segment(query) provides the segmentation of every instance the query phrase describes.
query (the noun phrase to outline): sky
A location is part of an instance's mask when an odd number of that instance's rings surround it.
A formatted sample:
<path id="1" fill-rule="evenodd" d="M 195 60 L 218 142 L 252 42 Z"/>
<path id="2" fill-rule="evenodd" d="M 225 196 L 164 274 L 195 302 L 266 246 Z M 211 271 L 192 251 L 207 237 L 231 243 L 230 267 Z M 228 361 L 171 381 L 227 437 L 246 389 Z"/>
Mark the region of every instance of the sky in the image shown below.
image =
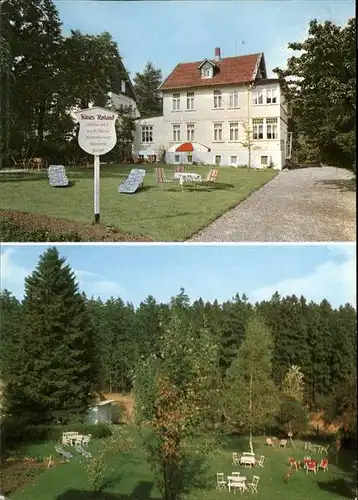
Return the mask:
<path id="1" fill-rule="evenodd" d="M 117 43 L 126 68 L 133 80 L 136 73 L 142 71 L 148 61 L 152 62 L 156 68 L 161 69 L 165 78 L 179 62 L 201 61 L 206 58 L 214 58 L 214 47 L 220 47 L 222 57 L 264 52 L 268 75 L 273 77 L 272 70 L 276 67 L 284 68 L 287 58 L 294 54 L 286 48 L 288 43 L 305 40 L 308 30 L 308 22 L 315 17 L 320 21 L 330 20 L 341 26 L 345 25 L 348 19 L 355 16 L 355 2 L 350 0 L 331 0 L 325 1 L 303 0 L 299 1 L 287 0 L 276 1 L 270 0 L 200 1 L 196 0 L 178 1 L 169 0 L 161 1 L 54 0 L 63 24 L 63 32 L 68 35 L 71 29 L 79 29 L 82 33 L 97 34 L 108 30 Z"/>
<path id="2" fill-rule="evenodd" d="M 216 298 L 220 302 L 229 300 L 237 293 L 247 295 L 252 303 L 269 298 L 277 291 L 283 296 L 295 294 L 319 303 L 325 297 L 335 308 L 348 302 L 356 306 L 356 253 L 355 244 L 343 244 L 326 244 L 306 245 L 302 244 L 216 245 L 191 244 L 141 245 L 100 245 L 56 245 L 60 253 L 75 272 L 80 289 L 90 297 L 101 297 L 104 301 L 111 297 L 118 297 L 137 306 L 149 295 L 153 295 L 158 302 L 167 302 L 183 288 L 192 301 L 200 297 L 211 302 Z M 36 267 L 40 255 L 49 247 L 45 244 L 27 245 L 2 244 L 0 261 L 1 267 L 0 283 L 2 289 L 7 289 L 20 299 L 24 296 L 24 280 Z"/>

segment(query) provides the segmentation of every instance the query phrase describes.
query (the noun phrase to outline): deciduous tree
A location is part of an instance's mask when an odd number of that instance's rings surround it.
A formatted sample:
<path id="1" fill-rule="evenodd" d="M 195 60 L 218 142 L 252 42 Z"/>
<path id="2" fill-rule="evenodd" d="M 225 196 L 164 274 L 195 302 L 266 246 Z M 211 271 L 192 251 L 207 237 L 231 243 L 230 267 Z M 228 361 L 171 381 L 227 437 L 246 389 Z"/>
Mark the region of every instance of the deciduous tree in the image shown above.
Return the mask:
<path id="1" fill-rule="evenodd" d="M 277 401 L 277 390 L 272 379 L 272 340 L 271 333 L 259 317 L 253 316 L 249 321 L 246 328 L 244 341 L 239 348 L 238 353 L 228 370 L 225 380 L 225 390 L 224 394 L 225 406 L 225 416 L 230 430 L 249 432 L 249 438 L 250 451 L 253 452 L 253 434 L 256 430 L 261 429 L 276 416 L 278 410 Z"/>
<path id="2" fill-rule="evenodd" d="M 356 27 L 355 18 L 350 18 L 345 26 L 341 27 L 330 21 L 320 23 L 316 20 L 312 20 L 309 24 L 308 38 L 302 42 L 289 43 L 288 48 L 301 53 L 288 58 L 287 69 L 283 70 L 278 68 L 274 70 L 283 82 L 286 96 L 289 103 L 298 133 L 314 143 L 319 149 L 321 160 L 351 167 L 355 154 L 356 66 Z"/>

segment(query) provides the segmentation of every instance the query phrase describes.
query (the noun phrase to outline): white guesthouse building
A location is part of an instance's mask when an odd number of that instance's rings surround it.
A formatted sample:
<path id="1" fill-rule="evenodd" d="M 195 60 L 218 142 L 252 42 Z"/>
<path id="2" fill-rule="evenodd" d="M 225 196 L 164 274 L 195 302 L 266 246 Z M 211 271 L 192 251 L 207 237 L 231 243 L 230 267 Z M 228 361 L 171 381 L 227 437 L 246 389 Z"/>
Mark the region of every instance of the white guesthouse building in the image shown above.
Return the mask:
<path id="1" fill-rule="evenodd" d="M 164 151 L 166 163 L 189 164 L 193 162 L 226 166 L 249 165 L 249 151 L 240 142 L 247 142 L 247 129 L 251 139 L 251 166 L 257 168 L 272 166 L 277 169 L 283 168 L 289 147 L 288 140 L 287 113 L 284 97 L 278 79 L 267 79 L 265 61 L 263 53 L 235 57 L 220 58 L 220 49 L 216 48 L 214 60 L 206 59 L 200 62 L 178 64 L 160 87 L 163 97 L 163 115 L 150 118 L 139 118 L 136 123 L 135 139 L 132 153 L 138 157 L 159 161 Z M 199 146 L 192 152 L 179 152 L 175 150 L 185 142 L 189 142 Z"/>

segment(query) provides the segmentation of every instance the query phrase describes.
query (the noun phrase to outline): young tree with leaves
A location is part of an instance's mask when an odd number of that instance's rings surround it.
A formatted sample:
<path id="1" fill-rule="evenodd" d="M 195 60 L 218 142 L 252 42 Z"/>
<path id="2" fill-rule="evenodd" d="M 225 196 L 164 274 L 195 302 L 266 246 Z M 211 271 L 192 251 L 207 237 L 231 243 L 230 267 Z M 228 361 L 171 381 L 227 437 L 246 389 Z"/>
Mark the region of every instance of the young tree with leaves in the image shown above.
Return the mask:
<path id="1" fill-rule="evenodd" d="M 158 485 L 164 500 L 175 500 L 179 497 L 183 487 L 183 470 L 190 440 L 204 430 L 208 430 L 218 416 L 220 393 L 218 378 L 219 374 L 218 367 L 217 348 L 208 332 L 204 330 L 194 332 L 183 318 L 178 316 L 176 311 L 172 311 L 171 323 L 163 335 L 160 342 L 161 352 L 148 358 L 138 365 L 134 380 L 135 412 L 137 424 L 144 432 L 148 426 L 151 432 L 143 434 L 144 443 L 157 476 Z"/>
<path id="2" fill-rule="evenodd" d="M 255 150 L 259 150 L 260 148 L 254 144 L 253 131 L 250 125 L 250 123 L 248 119 L 241 119 L 239 120 L 243 127 L 244 131 L 244 139 L 243 141 L 239 141 L 239 143 L 242 147 L 248 151 L 248 167 L 251 168 L 252 166 L 252 152 Z"/>
<path id="3" fill-rule="evenodd" d="M 92 345 L 93 329 L 83 297 L 79 292 L 74 273 L 60 256 L 58 250 L 53 247 L 43 253 L 35 270 L 25 280 L 25 293 L 23 307 L 21 335 L 18 336 L 17 349 L 6 382 L 4 393 L 6 413 L 14 417 L 21 417 L 30 423 L 67 422 L 72 419 L 83 419 L 90 404 L 94 378 L 93 352 Z"/>
<path id="4" fill-rule="evenodd" d="M 159 90 L 158 89 L 162 82 L 162 71 L 159 69 L 155 69 L 152 62 L 148 62 L 145 67 L 142 73 L 137 73 L 134 79 L 134 88 L 137 99 L 137 106 L 143 118 L 155 115 L 159 115 L 162 114 L 162 98 Z"/>
<path id="5" fill-rule="evenodd" d="M 246 328 L 244 341 L 239 348 L 238 353 L 227 372 L 225 382 L 224 398 L 225 402 L 225 417 L 229 429 L 233 431 L 243 431 L 249 433 L 249 440 L 250 452 L 253 452 L 253 435 L 256 430 L 261 429 L 277 415 L 277 390 L 272 379 L 272 340 L 271 333 L 260 318 L 256 315 L 250 318 Z"/>
<path id="6" fill-rule="evenodd" d="M 299 402 L 303 402 L 304 394 L 304 376 L 299 366 L 295 365 L 292 365 L 286 374 L 284 379 L 282 383 L 282 390 L 281 388 L 283 394 L 296 400 Z"/>

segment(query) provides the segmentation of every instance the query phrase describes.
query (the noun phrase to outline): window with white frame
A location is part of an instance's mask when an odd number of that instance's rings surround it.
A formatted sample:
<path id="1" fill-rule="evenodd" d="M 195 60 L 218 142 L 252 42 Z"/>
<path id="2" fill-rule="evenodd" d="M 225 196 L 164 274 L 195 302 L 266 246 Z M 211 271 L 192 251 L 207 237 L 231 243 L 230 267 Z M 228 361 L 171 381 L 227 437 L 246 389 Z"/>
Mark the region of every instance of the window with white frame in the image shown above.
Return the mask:
<path id="1" fill-rule="evenodd" d="M 223 134 L 222 133 L 222 123 L 214 123 L 214 141 L 222 141 Z"/>
<path id="2" fill-rule="evenodd" d="M 123 80 L 121 80 L 121 92 L 124 93 L 126 92 L 126 82 Z"/>
<path id="3" fill-rule="evenodd" d="M 254 118 L 252 119 L 253 139 L 263 139 L 263 125 L 264 121 L 263 118 Z"/>
<path id="4" fill-rule="evenodd" d="M 278 127 L 277 122 L 278 124 L 278 118 L 274 118 L 270 117 L 272 118 L 266 118 L 266 135 L 267 139 L 278 139 Z"/>
<path id="5" fill-rule="evenodd" d="M 180 142 L 180 124 L 174 124 L 173 127 L 173 141 L 176 142 Z"/>
<path id="6" fill-rule="evenodd" d="M 141 142 L 144 143 L 152 143 L 153 141 L 153 126 L 149 125 L 145 125 L 141 126 Z"/>
<path id="7" fill-rule="evenodd" d="M 230 136 L 230 141 L 235 141 L 237 142 L 239 138 L 239 126 L 238 122 L 233 122 L 231 123 L 230 124 L 230 131 L 229 138 Z"/>
<path id="8" fill-rule="evenodd" d="M 263 90 L 263 89 L 258 88 L 253 91 L 253 104 L 262 104 L 264 103 Z"/>
<path id="9" fill-rule="evenodd" d="M 180 156 L 181 155 L 177 154 L 175 155 L 174 156 L 174 162 L 176 163 L 180 163 Z"/>
<path id="10" fill-rule="evenodd" d="M 231 157 L 230 155 L 230 165 L 235 166 L 238 164 L 237 157 L 236 155 L 232 155 Z"/>
<path id="11" fill-rule="evenodd" d="M 268 104 L 272 104 L 277 103 L 277 89 L 275 88 L 268 88 L 270 89 L 266 89 L 266 103 Z"/>
<path id="12" fill-rule="evenodd" d="M 187 110 L 194 110 L 194 92 L 190 92 L 188 93 L 187 94 Z"/>
<path id="13" fill-rule="evenodd" d="M 195 125 L 193 124 L 187 124 L 187 141 L 192 142 L 195 140 Z"/>
<path id="14" fill-rule="evenodd" d="M 174 93 L 172 97 L 172 109 L 173 111 L 177 111 L 180 110 L 180 93 Z"/>
<path id="15" fill-rule="evenodd" d="M 214 90 L 214 108 L 222 108 L 222 94 L 220 90 Z"/>
<path id="16" fill-rule="evenodd" d="M 238 92 L 239 91 L 235 90 L 231 92 L 230 91 L 229 98 L 229 107 L 232 108 L 236 108 L 238 107 L 238 103 L 239 97 Z"/>
<path id="17" fill-rule="evenodd" d="M 193 159 L 193 155 L 190 153 L 188 153 L 187 156 L 187 161 L 188 163 L 192 163 Z"/>
<path id="18" fill-rule="evenodd" d="M 222 161 L 222 156 L 220 155 L 215 155 L 215 165 L 220 165 Z"/>

